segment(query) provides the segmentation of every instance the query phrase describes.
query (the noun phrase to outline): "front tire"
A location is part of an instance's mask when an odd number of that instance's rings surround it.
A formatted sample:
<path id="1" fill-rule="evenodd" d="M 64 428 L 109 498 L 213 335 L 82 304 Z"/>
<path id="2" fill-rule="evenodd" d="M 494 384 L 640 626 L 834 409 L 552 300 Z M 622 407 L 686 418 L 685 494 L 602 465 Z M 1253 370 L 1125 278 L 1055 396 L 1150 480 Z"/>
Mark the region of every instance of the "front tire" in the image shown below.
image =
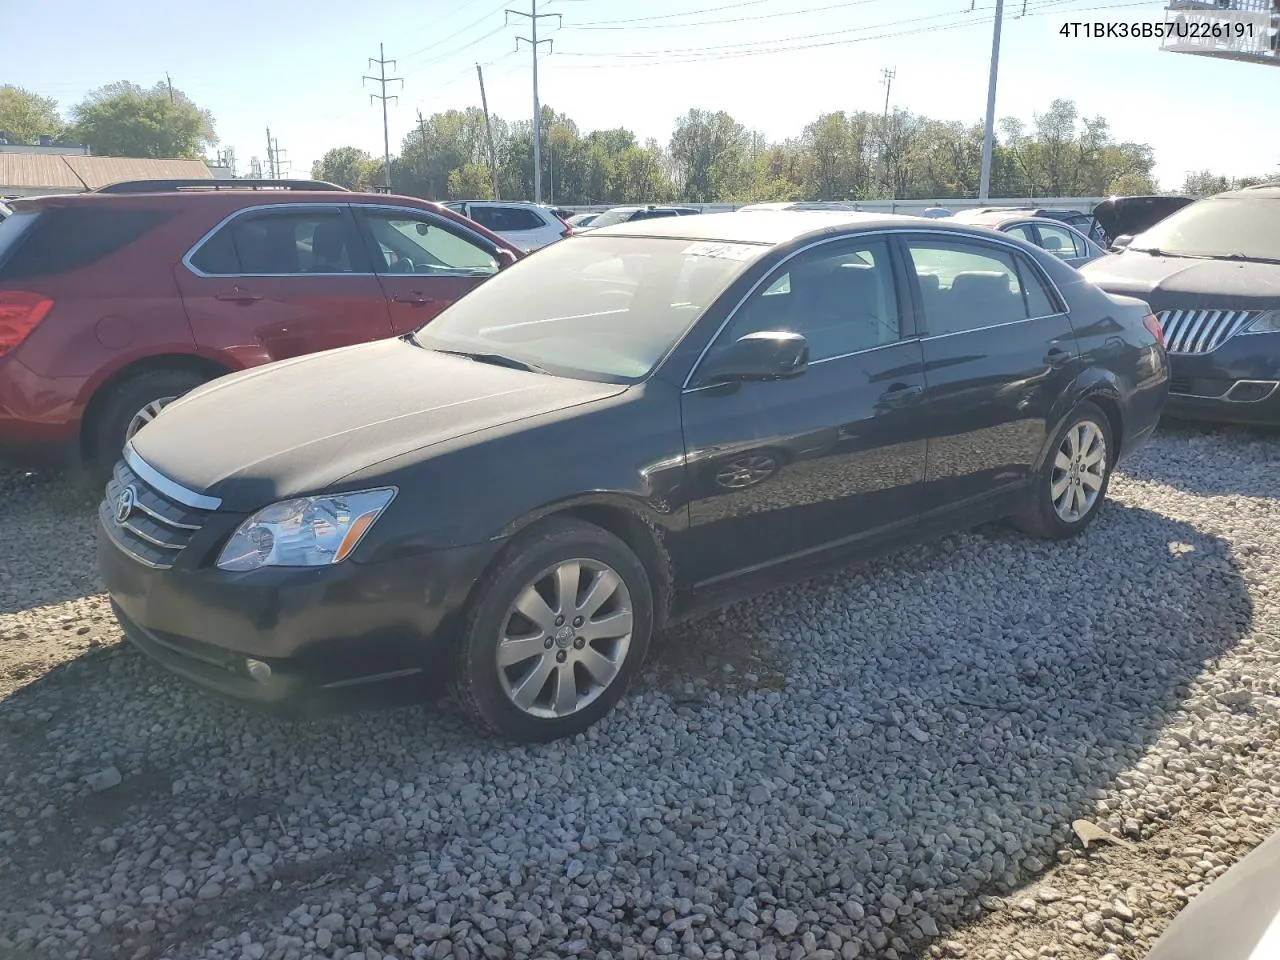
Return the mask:
<path id="1" fill-rule="evenodd" d="M 1012 520 L 1023 531 L 1042 538 L 1061 540 L 1077 536 L 1093 521 L 1104 502 L 1114 464 L 1116 452 L 1109 420 L 1100 408 L 1088 401 L 1078 407 L 1056 434 L 1045 462 L 1033 484 L 1030 504 Z"/>
<path id="2" fill-rule="evenodd" d="M 127 441 L 161 411 L 165 405 L 206 382 L 210 378 L 188 370 L 160 369 L 140 373 L 115 386 L 105 399 L 94 420 L 90 437 L 89 470 L 95 477 L 104 479 L 109 476 Z"/>
<path id="3" fill-rule="evenodd" d="M 652 588 L 643 563 L 623 541 L 595 525 L 572 519 L 549 519 L 521 533 L 482 586 L 467 615 L 453 670 L 453 690 L 466 713 L 482 727 L 519 742 L 542 742 L 577 735 L 606 715 L 616 704 L 645 660 L 654 620 Z"/>

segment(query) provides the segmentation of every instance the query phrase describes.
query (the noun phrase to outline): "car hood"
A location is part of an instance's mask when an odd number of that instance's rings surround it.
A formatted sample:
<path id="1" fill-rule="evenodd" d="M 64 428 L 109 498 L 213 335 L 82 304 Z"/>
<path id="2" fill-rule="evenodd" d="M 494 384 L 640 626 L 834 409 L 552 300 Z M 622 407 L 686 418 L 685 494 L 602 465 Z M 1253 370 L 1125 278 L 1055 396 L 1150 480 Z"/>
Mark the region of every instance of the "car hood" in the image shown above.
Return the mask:
<path id="1" fill-rule="evenodd" d="M 1263 960 L 1275 956 L 1280 935 L 1280 834 L 1275 834 L 1195 897 L 1169 925 L 1145 960 Z"/>
<path id="2" fill-rule="evenodd" d="M 1150 228 L 1173 212 L 1195 201 L 1194 197 L 1184 196 L 1155 196 L 1113 197 L 1099 203 L 1092 212 L 1107 237 L 1112 238 L 1122 235 L 1135 235 Z"/>
<path id="3" fill-rule="evenodd" d="M 248 511 L 278 499 L 324 490 L 348 475 L 389 459 L 452 441 L 483 430 L 618 395 L 626 386 L 575 380 L 501 367 L 425 350 L 399 338 L 295 358 L 221 378 L 168 405 L 163 414 L 132 438 L 133 450 L 151 467 L 190 490 L 221 499 L 226 509 Z"/>
<path id="4" fill-rule="evenodd" d="M 1280 264 L 1154 256 L 1136 251 L 1126 251 L 1091 261 L 1080 268 L 1081 274 L 1107 292 L 1134 296 L 1146 301 L 1155 312 L 1170 309 L 1280 309 Z"/>

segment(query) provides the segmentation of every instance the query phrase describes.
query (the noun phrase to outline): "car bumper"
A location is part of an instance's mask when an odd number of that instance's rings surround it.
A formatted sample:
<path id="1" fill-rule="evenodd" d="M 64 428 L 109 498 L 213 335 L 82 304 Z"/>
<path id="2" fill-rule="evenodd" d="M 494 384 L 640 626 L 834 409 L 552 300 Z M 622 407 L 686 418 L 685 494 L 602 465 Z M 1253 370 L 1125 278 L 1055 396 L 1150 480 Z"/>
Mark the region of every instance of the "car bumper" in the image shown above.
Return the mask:
<path id="1" fill-rule="evenodd" d="M 1170 354 L 1171 379 L 1170 392 L 1166 413 L 1173 417 L 1224 422 L 1267 424 L 1280 424 L 1280 334 L 1258 334 L 1233 337 L 1216 350 L 1205 354 Z"/>
<path id="2" fill-rule="evenodd" d="M 287 715 L 306 716 L 420 700 L 440 690 L 448 672 L 451 645 L 466 599 L 497 545 L 454 549 L 373 564 L 345 563 L 323 568 L 273 568 L 242 574 L 207 568 L 153 569 L 121 550 L 98 521 L 98 564 L 115 614 L 127 638 L 166 669 L 218 694 Z"/>
<path id="3" fill-rule="evenodd" d="M 48 378 L 39 375 L 10 355 L 0 361 L 0 459 L 23 466 L 69 467 L 80 464 L 78 395 L 85 383 L 82 378 Z"/>

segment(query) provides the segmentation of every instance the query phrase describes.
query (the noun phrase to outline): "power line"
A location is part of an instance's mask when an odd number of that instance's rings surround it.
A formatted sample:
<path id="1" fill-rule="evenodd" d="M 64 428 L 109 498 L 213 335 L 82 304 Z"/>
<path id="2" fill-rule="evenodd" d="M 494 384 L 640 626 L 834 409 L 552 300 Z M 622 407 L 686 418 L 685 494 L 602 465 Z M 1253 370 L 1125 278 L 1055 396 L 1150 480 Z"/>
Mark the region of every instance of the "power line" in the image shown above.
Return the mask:
<path id="1" fill-rule="evenodd" d="M 674 19 L 687 16 L 693 16 L 733 9 L 759 5 L 763 3 L 771 2 L 771 0 L 745 0 L 739 2 L 713 7 L 667 14 L 661 14 L 642 17 L 602 21 L 589 21 L 582 25 L 622 24 L 649 22 L 660 20 Z"/>
<path id="2" fill-rule="evenodd" d="M 369 58 L 369 66 L 378 65 L 381 73 L 376 77 L 366 75 L 362 76 L 362 86 L 365 79 L 380 83 L 381 94 L 370 94 L 371 102 L 376 99 L 381 101 L 384 127 L 384 155 L 387 191 L 390 191 L 392 170 L 389 147 L 389 132 L 387 108 L 387 100 L 399 100 L 397 95 L 386 95 L 386 85 L 391 82 L 400 82 L 403 88 L 403 79 L 397 77 L 387 78 L 386 69 L 388 65 L 395 69 L 396 61 L 385 59 L 384 45 L 380 44 L 380 55 L 378 59 Z"/>
<path id="3" fill-rule="evenodd" d="M 537 13 L 537 0 L 530 0 L 530 12 L 506 9 L 507 21 L 511 15 L 528 18 L 531 30 L 531 38 L 516 37 L 516 49 L 522 40 L 530 45 L 532 58 L 533 120 L 532 140 L 533 150 L 533 167 L 534 203 L 541 203 L 541 190 L 540 149 L 541 129 L 540 104 L 538 86 L 538 56 L 540 43 L 547 43 L 552 50 L 554 41 L 549 39 L 539 41 L 537 29 L 540 20 L 554 18 L 559 20 L 561 15 L 557 13 L 541 14 Z"/>
<path id="4" fill-rule="evenodd" d="M 456 55 L 472 48 L 505 30 L 507 25 L 505 23 L 496 27 L 491 31 L 460 47 L 454 49 L 442 56 L 430 60 L 406 72 L 405 76 L 411 76 L 452 59 Z M 468 74 L 471 68 L 467 67 Z"/>
<path id="5" fill-rule="evenodd" d="M 634 25 L 635 21 L 621 20 L 589 22 L 571 26 L 564 29 L 575 31 L 662 30 L 739 23 L 789 17 L 848 8 L 882 1 L 880 0 L 846 0 L 844 2 L 815 7 L 739 17 L 733 17 L 673 24 L 648 24 Z M 687 13 L 667 15 L 671 17 L 688 15 Z"/>
<path id="6" fill-rule="evenodd" d="M 769 55 L 814 49 L 845 46 L 856 43 L 936 32 L 980 25 L 987 21 L 984 17 L 866 36 L 799 44 L 793 42 L 807 37 L 782 38 L 760 43 L 778 43 L 784 45 L 763 49 L 736 49 L 739 45 L 626 53 L 593 53 L 570 51 L 558 53 L 558 57 L 605 58 L 642 61 L 627 66 L 655 66 L 706 62 L 743 57 Z M 1094 4 L 1079 11 L 1087 12 L 1150 6 L 1149 0 L 1108 4 Z M 1030 10 L 1040 10 L 1027 16 L 1040 16 L 1058 11 L 1043 8 L 1056 7 L 1071 0 L 1033 0 Z M 560 69 L 616 69 L 624 64 L 614 62 L 565 66 Z M 868 26 L 857 30 L 875 29 L 902 23 L 916 23 L 929 17 Z M 835 35 L 856 31 L 848 29 Z M 828 33 L 808 36 L 832 36 Z M 956 16 L 952 13 L 933 16 Z"/>
<path id="7" fill-rule="evenodd" d="M 466 26 L 405 56 L 403 59 L 408 60 L 448 43 L 457 37 L 500 13 L 504 10 L 505 3 L 492 10 Z"/>

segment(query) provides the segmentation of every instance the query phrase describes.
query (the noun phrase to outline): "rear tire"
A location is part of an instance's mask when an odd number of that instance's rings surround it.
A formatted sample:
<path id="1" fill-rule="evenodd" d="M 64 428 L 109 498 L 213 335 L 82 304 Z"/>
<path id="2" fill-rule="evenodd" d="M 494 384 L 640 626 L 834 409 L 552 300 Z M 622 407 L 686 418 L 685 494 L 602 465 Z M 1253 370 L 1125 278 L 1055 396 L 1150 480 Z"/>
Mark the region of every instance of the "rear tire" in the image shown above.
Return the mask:
<path id="1" fill-rule="evenodd" d="M 105 482 L 121 454 L 126 441 L 165 405 L 208 381 L 209 377 L 187 370 L 161 369 L 140 373 L 113 387 L 98 411 L 92 426 L 90 452 L 88 467 L 94 477 Z"/>
<path id="2" fill-rule="evenodd" d="M 545 742 L 582 733 L 612 710 L 646 659 L 654 619 L 652 591 L 647 571 L 637 556 L 623 541 L 601 528 L 579 520 L 551 518 L 521 532 L 495 570 L 486 576 L 465 620 L 452 671 L 452 692 L 465 711 L 480 726 L 518 742 Z"/>
<path id="3" fill-rule="evenodd" d="M 1028 534 L 1048 539 L 1063 540 L 1079 535 L 1095 518 L 1105 499 L 1116 455 L 1110 422 L 1102 410 L 1091 402 L 1084 402 L 1077 408 L 1055 435 L 1045 462 L 1033 483 L 1030 502 L 1024 510 L 1012 518 L 1014 525 Z"/>

